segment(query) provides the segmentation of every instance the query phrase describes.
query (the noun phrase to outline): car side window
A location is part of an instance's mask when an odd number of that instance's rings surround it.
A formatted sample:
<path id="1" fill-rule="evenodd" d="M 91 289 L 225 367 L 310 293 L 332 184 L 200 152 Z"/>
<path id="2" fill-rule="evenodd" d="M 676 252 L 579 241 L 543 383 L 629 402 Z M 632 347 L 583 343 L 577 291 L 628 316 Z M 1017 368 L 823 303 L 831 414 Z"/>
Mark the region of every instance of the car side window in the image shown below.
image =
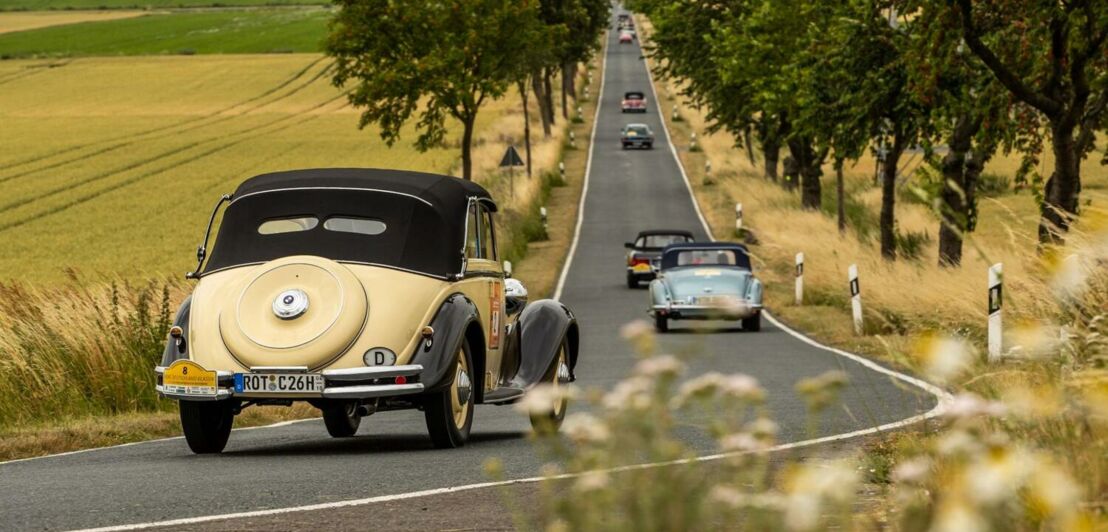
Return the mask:
<path id="1" fill-rule="evenodd" d="M 481 238 L 482 258 L 490 260 L 497 260 L 497 253 L 495 237 L 495 228 L 492 214 L 483 204 L 480 208 L 481 214 Z"/>
<path id="2" fill-rule="evenodd" d="M 467 215 L 466 242 L 465 257 L 468 259 L 477 259 L 482 258 L 480 246 L 479 231 L 479 208 L 476 202 L 470 202 Z"/>

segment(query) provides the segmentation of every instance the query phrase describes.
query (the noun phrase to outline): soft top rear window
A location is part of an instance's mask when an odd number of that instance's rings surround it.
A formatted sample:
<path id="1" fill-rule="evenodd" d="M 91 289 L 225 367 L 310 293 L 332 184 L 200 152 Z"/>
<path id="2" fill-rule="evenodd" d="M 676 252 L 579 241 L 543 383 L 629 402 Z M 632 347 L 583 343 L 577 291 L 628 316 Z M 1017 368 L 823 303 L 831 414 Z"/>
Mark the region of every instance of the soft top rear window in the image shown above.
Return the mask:
<path id="1" fill-rule="evenodd" d="M 269 219 L 264 221 L 259 225 L 257 230 L 259 234 L 267 235 L 298 232 L 311 230 L 318 225 L 318 218 L 311 216 L 301 216 L 299 217 L 292 217 Z"/>
<path id="2" fill-rule="evenodd" d="M 655 248 L 660 249 L 671 244 L 678 243 L 691 242 L 691 239 L 684 235 L 670 234 L 658 234 L 640 237 L 637 243 L 639 248 Z"/>
<path id="3" fill-rule="evenodd" d="M 734 250 L 720 250 L 686 250 L 678 252 L 677 261 L 677 266 L 702 265 L 729 265 L 733 266 L 738 264 Z"/>
<path id="4" fill-rule="evenodd" d="M 324 228 L 331 231 L 354 233 L 369 235 L 379 235 L 385 232 L 387 228 L 386 223 L 380 220 L 369 218 L 352 217 L 342 216 L 334 216 L 327 219 L 324 223 Z"/>

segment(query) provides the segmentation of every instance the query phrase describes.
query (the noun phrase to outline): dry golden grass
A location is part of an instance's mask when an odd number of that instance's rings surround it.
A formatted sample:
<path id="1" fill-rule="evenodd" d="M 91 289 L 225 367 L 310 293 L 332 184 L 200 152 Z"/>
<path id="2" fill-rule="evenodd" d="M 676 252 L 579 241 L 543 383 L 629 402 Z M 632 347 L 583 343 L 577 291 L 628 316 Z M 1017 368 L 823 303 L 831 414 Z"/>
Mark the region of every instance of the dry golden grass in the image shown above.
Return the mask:
<path id="1" fill-rule="evenodd" d="M 14 12 L 0 12 L 0 34 L 63 25 L 87 22 L 98 22 L 136 17 L 148 14 L 149 11 L 111 10 L 109 11 L 50 11 L 38 12 L 34 11 Z"/>

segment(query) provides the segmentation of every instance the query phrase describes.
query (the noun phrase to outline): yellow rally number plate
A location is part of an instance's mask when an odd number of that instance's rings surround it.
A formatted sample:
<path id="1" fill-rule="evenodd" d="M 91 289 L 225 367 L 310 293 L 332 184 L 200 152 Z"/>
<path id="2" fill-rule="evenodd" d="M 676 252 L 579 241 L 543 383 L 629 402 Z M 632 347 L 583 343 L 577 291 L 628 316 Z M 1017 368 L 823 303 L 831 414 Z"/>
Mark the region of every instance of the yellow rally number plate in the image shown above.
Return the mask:
<path id="1" fill-rule="evenodd" d="M 637 264 L 632 267 L 632 271 L 639 273 L 646 273 L 651 271 L 651 266 L 648 264 Z"/>
<path id="2" fill-rule="evenodd" d="M 198 364 L 188 360 L 178 360 L 170 365 L 163 374 L 163 387 L 166 393 L 205 396 L 215 396 L 218 390 L 217 385 L 217 375 L 215 371 L 207 370 Z"/>

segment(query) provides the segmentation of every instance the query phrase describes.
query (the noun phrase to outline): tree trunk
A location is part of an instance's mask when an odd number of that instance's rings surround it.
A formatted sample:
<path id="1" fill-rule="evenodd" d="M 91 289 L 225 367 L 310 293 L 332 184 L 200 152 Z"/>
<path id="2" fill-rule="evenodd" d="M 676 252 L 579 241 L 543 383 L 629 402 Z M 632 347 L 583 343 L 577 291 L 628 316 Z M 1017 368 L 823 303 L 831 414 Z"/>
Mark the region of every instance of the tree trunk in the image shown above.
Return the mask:
<path id="1" fill-rule="evenodd" d="M 969 163 L 973 158 L 970 150 L 973 137 L 979 128 L 981 122 L 960 116 L 948 141 L 949 151 L 940 164 L 943 182 L 940 194 L 939 263 L 940 267 L 955 267 L 961 264 L 964 234 L 969 231 L 971 216 L 974 208 L 973 193 L 976 183 L 970 181 Z"/>
<path id="2" fill-rule="evenodd" d="M 1051 123 L 1053 151 L 1055 158 L 1055 168 L 1045 187 L 1039 227 L 1039 241 L 1041 245 L 1060 245 L 1064 243 L 1064 237 L 1072 220 L 1077 214 L 1080 189 L 1080 157 L 1077 144 L 1073 134 L 1075 129 L 1066 119 Z"/>
<path id="3" fill-rule="evenodd" d="M 822 197 L 820 178 L 822 174 L 822 158 L 816 152 L 809 139 L 800 138 L 789 140 L 787 144 L 790 152 L 797 165 L 800 179 L 802 207 L 806 209 L 817 210 L 821 209 Z"/>
<path id="4" fill-rule="evenodd" d="M 563 67 L 563 84 L 568 95 L 576 102 L 577 98 L 576 89 L 576 77 L 578 69 L 578 63 L 572 61 L 564 64 Z"/>
<path id="5" fill-rule="evenodd" d="M 836 158 L 835 162 L 836 180 L 837 210 L 837 215 L 838 229 L 841 234 L 845 234 L 847 226 L 845 216 L 845 206 L 844 201 L 845 197 L 844 184 L 844 174 L 843 169 L 844 161 L 840 158 Z"/>
<path id="6" fill-rule="evenodd" d="M 529 111 L 528 92 L 527 85 L 524 79 L 520 79 L 516 84 L 521 96 L 524 122 L 525 157 L 527 176 L 532 177 L 531 147 Z"/>
<path id="7" fill-rule="evenodd" d="M 548 117 L 551 124 L 555 124 L 555 120 L 554 105 L 552 84 L 553 70 L 547 67 L 543 72 L 544 97 L 545 97 L 547 103 Z"/>
<path id="8" fill-rule="evenodd" d="M 752 129 L 749 125 L 743 131 L 742 140 L 750 165 L 755 167 L 756 161 L 754 151 L 754 143 Z"/>
<path id="9" fill-rule="evenodd" d="M 476 113 L 473 113 L 463 119 L 462 157 L 462 161 L 463 179 L 472 181 L 472 158 L 471 149 L 472 139 L 476 115 Z"/>
<path id="10" fill-rule="evenodd" d="M 552 124 L 549 118 L 550 111 L 547 106 L 548 101 L 545 96 L 544 88 L 541 71 L 534 71 L 531 75 L 532 88 L 536 95 L 536 99 L 539 107 L 539 111 L 544 133 L 544 138 L 550 138 L 552 134 Z"/>
<path id="11" fill-rule="evenodd" d="M 896 260 L 896 243 L 895 203 L 897 171 L 900 157 L 904 149 L 904 141 L 900 135 L 896 135 L 892 146 L 888 151 L 883 162 L 882 171 L 882 195 L 880 219 L 881 255 L 887 260 Z"/>
<path id="12" fill-rule="evenodd" d="M 778 164 L 780 149 L 780 145 L 776 139 L 763 139 L 762 146 L 764 157 L 764 175 L 768 180 L 777 181 L 778 177 Z"/>
<path id="13" fill-rule="evenodd" d="M 799 167 L 795 158 L 791 154 L 786 156 L 783 162 L 784 164 L 784 176 L 783 187 L 787 190 L 794 190 L 797 188 L 799 180 Z"/>

